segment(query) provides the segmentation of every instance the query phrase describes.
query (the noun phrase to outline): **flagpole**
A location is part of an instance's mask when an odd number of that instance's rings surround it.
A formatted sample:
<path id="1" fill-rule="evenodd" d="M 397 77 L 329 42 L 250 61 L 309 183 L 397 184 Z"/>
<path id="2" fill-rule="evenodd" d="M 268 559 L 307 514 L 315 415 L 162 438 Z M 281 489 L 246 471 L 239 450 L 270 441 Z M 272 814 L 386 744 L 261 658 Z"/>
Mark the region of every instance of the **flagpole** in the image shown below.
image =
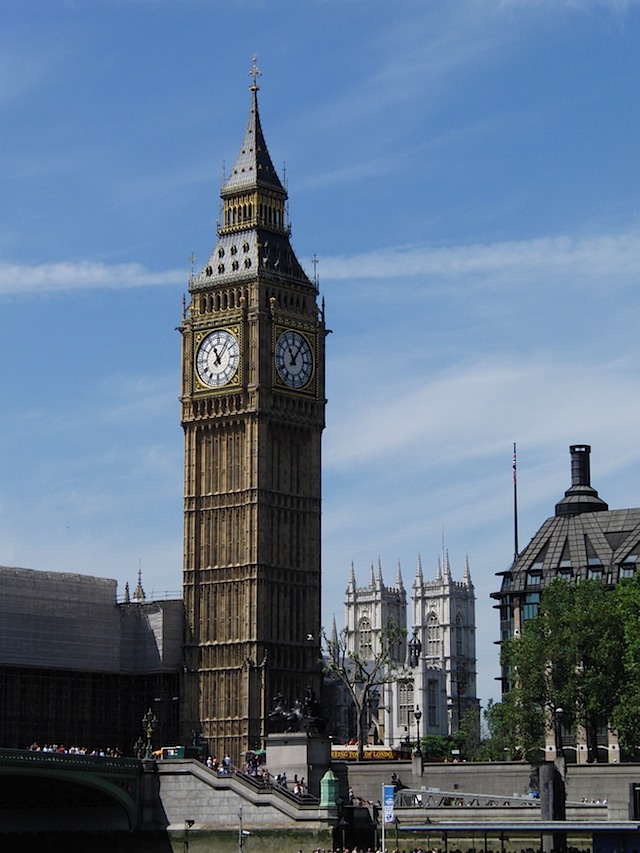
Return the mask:
<path id="1" fill-rule="evenodd" d="M 517 560 L 519 551 L 518 544 L 518 517 L 517 494 L 517 459 L 516 444 L 514 441 L 513 450 L 513 482 L 514 498 L 513 496 L 514 504 L 514 562 Z"/>

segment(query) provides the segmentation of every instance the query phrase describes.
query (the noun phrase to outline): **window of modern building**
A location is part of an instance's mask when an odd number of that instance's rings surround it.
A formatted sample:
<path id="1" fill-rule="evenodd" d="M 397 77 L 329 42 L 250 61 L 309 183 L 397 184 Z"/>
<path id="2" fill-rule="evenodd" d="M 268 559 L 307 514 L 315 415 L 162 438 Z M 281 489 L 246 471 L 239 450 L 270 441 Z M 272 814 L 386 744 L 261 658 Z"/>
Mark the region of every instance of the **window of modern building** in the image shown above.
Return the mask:
<path id="1" fill-rule="evenodd" d="M 541 596 L 540 592 L 533 592 L 525 594 L 522 612 L 523 621 L 528 621 L 538 615 Z"/>
<path id="2" fill-rule="evenodd" d="M 636 572 L 638 558 L 637 554 L 633 553 L 628 555 L 621 563 L 619 567 L 619 578 L 629 578 L 634 576 Z"/>
<path id="3" fill-rule="evenodd" d="M 532 568 L 528 570 L 526 578 L 526 587 L 536 586 L 540 586 L 542 582 L 542 569 L 536 569 Z"/>

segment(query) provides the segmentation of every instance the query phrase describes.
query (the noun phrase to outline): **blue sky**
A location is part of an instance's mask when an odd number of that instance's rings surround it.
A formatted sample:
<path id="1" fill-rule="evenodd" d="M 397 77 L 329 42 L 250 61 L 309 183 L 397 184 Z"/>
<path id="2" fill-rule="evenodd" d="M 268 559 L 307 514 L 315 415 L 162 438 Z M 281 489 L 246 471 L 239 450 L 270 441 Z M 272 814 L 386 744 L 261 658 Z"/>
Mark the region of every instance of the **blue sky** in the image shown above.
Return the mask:
<path id="1" fill-rule="evenodd" d="M 1 169 L 0 220 L 0 393 L 0 564 L 111 577 L 134 585 L 140 564 L 146 591 L 180 590 L 182 549 L 182 434 L 179 422 L 179 319 L 193 251 L 199 270 L 214 246 L 221 177 L 237 156 L 248 114 L 251 57 L 259 57 L 261 118 L 272 159 L 288 179 L 293 249 L 310 274 L 315 253 L 328 324 L 327 411 L 323 466 L 323 620 L 340 620 L 351 561 L 362 584 L 380 558 L 386 582 L 394 581 L 398 560 L 408 589 L 420 554 L 425 577 L 432 578 L 445 543 L 455 579 L 461 579 L 467 554 L 477 594 L 479 696 L 496 697 L 498 619 L 489 596 L 513 556 L 512 449 L 518 443 L 520 547 L 525 545 L 570 484 L 569 444 L 591 443 L 592 483 L 612 508 L 639 505 L 640 446 L 634 425 L 640 409 L 638 323 L 640 263 L 640 5 L 636 2 L 440 0 L 4 0 L 0 50 Z"/>

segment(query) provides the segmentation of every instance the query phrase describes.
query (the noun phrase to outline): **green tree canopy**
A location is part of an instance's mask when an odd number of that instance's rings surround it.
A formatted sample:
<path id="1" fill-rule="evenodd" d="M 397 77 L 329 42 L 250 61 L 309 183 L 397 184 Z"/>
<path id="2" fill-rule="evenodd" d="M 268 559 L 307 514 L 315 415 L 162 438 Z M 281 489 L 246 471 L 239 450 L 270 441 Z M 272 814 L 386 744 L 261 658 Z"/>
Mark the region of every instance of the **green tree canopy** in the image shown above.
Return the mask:
<path id="1" fill-rule="evenodd" d="M 616 709 L 624 699 L 623 688 L 627 681 L 625 673 L 625 629 L 620 617 L 621 609 L 615 590 L 608 589 L 600 580 L 586 580 L 576 585 L 557 579 L 544 591 L 538 615 L 524 624 L 520 636 L 503 643 L 501 660 L 509 675 L 510 687 L 504 702 L 512 733 L 523 755 L 534 763 L 541 759 L 546 729 L 554 726 L 558 709 L 562 709 L 562 725 L 564 730 L 584 727 L 590 761 L 597 757 L 597 729 L 600 722 L 614 719 Z"/>

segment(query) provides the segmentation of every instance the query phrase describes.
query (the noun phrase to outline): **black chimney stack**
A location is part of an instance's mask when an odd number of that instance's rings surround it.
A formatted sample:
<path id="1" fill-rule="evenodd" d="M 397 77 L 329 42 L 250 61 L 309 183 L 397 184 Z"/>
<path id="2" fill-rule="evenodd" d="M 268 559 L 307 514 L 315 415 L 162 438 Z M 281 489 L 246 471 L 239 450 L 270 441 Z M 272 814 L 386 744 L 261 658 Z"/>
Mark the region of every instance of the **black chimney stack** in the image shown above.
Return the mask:
<path id="1" fill-rule="evenodd" d="M 591 447 L 588 445 L 570 445 L 571 461 L 571 481 L 572 487 L 579 486 L 590 486 L 590 455 Z"/>
<path id="2" fill-rule="evenodd" d="M 608 505 L 600 499 L 596 490 L 591 487 L 590 480 L 590 458 L 591 446 L 584 444 L 570 445 L 571 461 L 571 488 L 565 492 L 565 496 L 556 506 L 555 516 L 562 516 L 575 515 L 588 512 L 608 511 Z"/>

